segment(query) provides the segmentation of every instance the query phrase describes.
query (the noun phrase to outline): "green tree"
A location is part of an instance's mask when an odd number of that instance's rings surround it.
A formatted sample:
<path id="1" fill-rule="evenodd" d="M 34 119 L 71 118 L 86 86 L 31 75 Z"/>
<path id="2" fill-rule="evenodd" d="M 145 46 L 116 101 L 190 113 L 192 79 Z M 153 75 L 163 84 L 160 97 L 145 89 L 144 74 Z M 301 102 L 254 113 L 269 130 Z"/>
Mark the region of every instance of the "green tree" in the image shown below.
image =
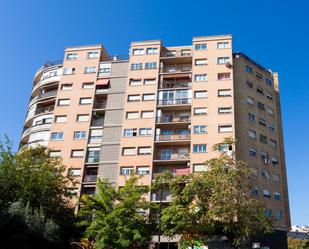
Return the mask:
<path id="1" fill-rule="evenodd" d="M 199 241 L 207 242 L 214 234 L 222 234 L 227 235 L 235 247 L 240 247 L 249 242 L 250 237 L 259 234 L 272 231 L 272 219 L 266 218 L 264 214 L 264 208 L 260 201 L 251 196 L 252 185 L 251 176 L 251 172 L 248 166 L 243 162 L 236 159 L 235 155 L 229 155 L 222 153 L 217 157 L 209 160 L 205 162 L 206 171 L 185 176 L 174 177 L 171 173 L 166 173 L 156 180 L 155 186 L 158 187 L 163 184 L 167 184 L 170 189 L 172 197 L 172 203 L 162 211 L 161 220 L 161 228 L 164 235 L 172 237 L 176 235 L 181 235 L 185 243 L 192 247 Z M 215 145 L 213 149 L 218 151 L 219 145 Z M 225 143 L 232 143 L 228 139 Z"/>
<path id="2" fill-rule="evenodd" d="M 73 194 L 66 190 L 68 186 L 75 187 L 75 183 L 72 176 L 65 175 L 65 168 L 62 164 L 60 159 L 52 158 L 49 157 L 49 151 L 44 147 L 22 149 L 18 152 L 12 152 L 11 144 L 8 140 L 4 143 L 0 143 L 0 211 L 6 214 L 14 202 L 19 202 L 24 206 L 29 205 L 32 211 L 41 210 L 44 214 L 47 220 L 53 220 L 59 227 L 59 233 L 63 240 L 67 240 L 74 228 L 74 208 L 72 205 Z"/>
<path id="3" fill-rule="evenodd" d="M 147 248 L 151 239 L 151 230 L 148 222 L 147 215 L 143 212 L 149 208 L 149 204 L 143 196 L 145 194 L 149 192 L 149 188 L 145 186 L 138 186 L 137 182 L 139 178 L 135 176 L 131 176 L 126 182 L 124 187 L 116 189 L 106 180 L 102 181 L 98 179 L 98 193 L 93 196 L 84 195 L 81 200 L 81 207 L 79 215 L 83 220 L 78 224 L 86 226 L 84 236 L 90 240 L 94 240 L 94 249 L 113 248 L 121 249 L 138 248 Z"/>
<path id="4" fill-rule="evenodd" d="M 303 240 L 290 237 L 288 237 L 288 248 L 291 249 L 309 249 L 309 240 Z"/>

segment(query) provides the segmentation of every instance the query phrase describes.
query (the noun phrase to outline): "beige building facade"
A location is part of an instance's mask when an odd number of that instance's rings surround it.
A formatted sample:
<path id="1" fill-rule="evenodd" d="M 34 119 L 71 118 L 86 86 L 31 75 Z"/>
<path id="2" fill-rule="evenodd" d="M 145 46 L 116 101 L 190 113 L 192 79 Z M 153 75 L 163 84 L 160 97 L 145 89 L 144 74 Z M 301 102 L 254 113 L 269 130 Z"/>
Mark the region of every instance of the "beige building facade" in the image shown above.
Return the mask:
<path id="1" fill-rule="evenodd" d="M 89 46 L 69 47 L 65 49 L 63 61 L 46 63 L 35 74 L 29 105 L 21 140 L 21 146 L 35 146 L 39 144 L 50 147 L 51 156 L 61 156 L 67 168 L 80 182 L 79 189 L 74 190 L 81 194 L 94 194 L 97 177 L 107 178 L 113 183 L 121 187 L 132 172 L 143 175 L 139 183 L 149 185 L 156 176 L 166 170 L 178 175 L 205 170 L 204 161 L 217 155 L 210 148 L 230 136 L 237 141 L 235 148 L 236 154 L 252 168 L 254 187 L 252 194 L 261 199 L 266 205 L 265 215 L 274 216 L 276 229 L 285 233 L 290 229 L 290 218 L 281 116 L 278 74 L 266 69 L 242 53 L 233 53 L 231 35 L 194 37 L 190 46 L 167 47 L 159 40 L 131 42 L 129 58 L 110 57 L 101 45 Z M 164 190 L 162 196 L 157 193 L 149 193 L 148 200 L 170 202 L 169 190 Z M 231 146 L 222 144 L 221 150 L 231 154 Z"/>

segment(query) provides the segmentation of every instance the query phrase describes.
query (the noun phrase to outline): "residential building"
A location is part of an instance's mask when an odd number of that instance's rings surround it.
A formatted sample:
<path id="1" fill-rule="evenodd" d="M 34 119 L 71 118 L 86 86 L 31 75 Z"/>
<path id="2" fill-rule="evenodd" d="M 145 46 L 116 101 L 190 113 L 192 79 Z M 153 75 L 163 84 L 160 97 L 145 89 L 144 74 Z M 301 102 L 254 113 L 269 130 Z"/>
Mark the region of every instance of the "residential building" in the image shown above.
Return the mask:
<path id="1" fill-rule="evenodd" d="M 20 146 L 34 146 L 40 144 L 49 147 L 53 156 L 61 156 L 65 164 L 81 183 L 76 191 L 80 194 L 95 194 L 97 177 L 106 178 L 118 186 L 122 186 L 133 171 L 143 176 L 139 183 L 149 185 L 156 176 L 166 170 L 178 175 L 205 170 L 204 161 L 218 154 L 211 151 L 211 147 L 229 137 L 237 140 L 235 151 L 239 159 L 246 161 L 252 170 L 254 187 L 252 194 L 263 201 L 266 206 L 265 215 L 274 216 L 276 232 L 274 238 L 286 241 L 286 233 L 290 228 L 290 219 L 281 117 L 278 74 L 270 71 L 240 52 L 233 53 L 231 35 L 194 37 L 191 46 L 166 47 L 160 40 L 131 42 L 129 59 L 111 58 L 101 45 L 91 46 L 70 47 L 65 50 L 63 62 L 48 63 L 38 70 L 34 77 L 32 93 Z M 161 196 L 157 193 L 149 193 L 149 200 L 156 202 L 161 200 L 168 204 L 171 198 L 167 188 Z M 223 144 L 221 150 L 231 153 L 232 147 Z M 271 248 L 286 248 L 286 242 L 282 244 Z M 266 242 L 272 246 L 272 239 L 267 238 Z"/>

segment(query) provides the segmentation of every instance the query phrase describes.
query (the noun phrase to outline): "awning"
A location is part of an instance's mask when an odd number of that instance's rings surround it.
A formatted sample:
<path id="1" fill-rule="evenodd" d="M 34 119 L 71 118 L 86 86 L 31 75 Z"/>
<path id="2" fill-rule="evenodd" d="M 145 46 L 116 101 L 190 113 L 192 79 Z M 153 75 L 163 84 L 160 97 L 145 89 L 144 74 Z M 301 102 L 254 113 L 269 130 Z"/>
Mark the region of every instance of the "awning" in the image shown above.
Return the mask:
<path id="1" fill-rule="evenodd" d="M 108 85 L 109 81 L 109 79 L 98 79 L 96 83 L 96 85 Z"/>

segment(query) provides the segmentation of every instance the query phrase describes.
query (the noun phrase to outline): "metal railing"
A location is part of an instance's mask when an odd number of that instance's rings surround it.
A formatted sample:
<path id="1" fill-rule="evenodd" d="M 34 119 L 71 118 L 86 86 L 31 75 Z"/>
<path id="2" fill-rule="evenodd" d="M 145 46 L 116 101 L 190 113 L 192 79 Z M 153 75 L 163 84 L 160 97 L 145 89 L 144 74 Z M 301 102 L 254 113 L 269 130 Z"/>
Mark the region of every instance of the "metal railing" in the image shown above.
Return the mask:
<path id="1" fill-rule="evenodd" d="M 164 81 L 159 84 L 159 89 L 176 88 L 191 88 L 192 86 L 192 82 L 190 81 Z"/>
<path id="2" fill-rule="evenodd" d="M 175 51 L 171 52 L 172 51 L 168 52 L 165 52 L 161 53 L 161 57 L 181 57 L 192 56 L 192 55 L 191 51 Z"/>
<path id="3" fill-rule="evenodd" d="M 191 119 L 190 114 L 189 112 L 188 115 L 188 116 L 175 115 L 171 116 L 167 115 L 163 115 L 158 117 L 156 117 L 156 122 L 158 123 L 162 123 L 179 122 L 190 122 Z"/>
<path id="4" fill-rule="evenodd" d="M 156 135 L 155 140 L 158 141 L 170 141 L 185 140 L 189 140 L 190 138 L 190 134 L 173 133 L 173 134 Z"/>
<path id="5" fill-rule="evenodd" d="M 49 106 L 51 107 L 46 107 L 36 108 L 35 112 L 35 116 L 36 115 L 43 113 L 48 113 L 53 111 L 54 110 L 54 106 Z"/>
<path id="6" fill-rule="evenodd" d="M 92 108 L 97 109 L 105 109 L 106 107 L 107 101 L 95 101 L 94 103 L 94 107 Z"/>
<path id="7" fill-rule="evenodd" d="M 86 159 L 86 163 L 99 163 L 100 157 L 98 156 L 88 156 Z"/>
<path id="8" fill-rule="evenodd" d="M 190 98 L 180 98 L 178 99 L 172 99 L 158 100 L 158 105 L 179 105 L 190 104 L 192 103 L 192 99 Z"/>
<path id="9" fill-rule="evenodd" d="M 82 181 L 87 182 L 96 182 L 97 180 L 97 175 L 85 175 L 84 178 L 84 180 Z"/>
<path id="10" fill-rule="evenodd" d="M 188 160 L 190 156 L 190 154 L 188 153 L 182 153 L 180 154 L 176 153 L 166 154 L 159 153 L 155 155 L 155 160 Z"/>
<path id="11" fill-rule="evenodd" d="M 96 127 L 94 126 L 100 126 L 100 127 L 104 125 L 104 116 L 103 118 L 93 119 L 92 118 L 91 125 L 92 126 Z"/>
<path id="12" fill-rule="evenodd" d="M 191 72 L 192 68 L 192 65 L 188 64 L 182 64 L 184 65 L 179 64 L 177 65 L 167 65 L 169 66 L 165 65 L 162 69 L 161 67 L 161 73 L 166 73 L 183 72 Z"/>

